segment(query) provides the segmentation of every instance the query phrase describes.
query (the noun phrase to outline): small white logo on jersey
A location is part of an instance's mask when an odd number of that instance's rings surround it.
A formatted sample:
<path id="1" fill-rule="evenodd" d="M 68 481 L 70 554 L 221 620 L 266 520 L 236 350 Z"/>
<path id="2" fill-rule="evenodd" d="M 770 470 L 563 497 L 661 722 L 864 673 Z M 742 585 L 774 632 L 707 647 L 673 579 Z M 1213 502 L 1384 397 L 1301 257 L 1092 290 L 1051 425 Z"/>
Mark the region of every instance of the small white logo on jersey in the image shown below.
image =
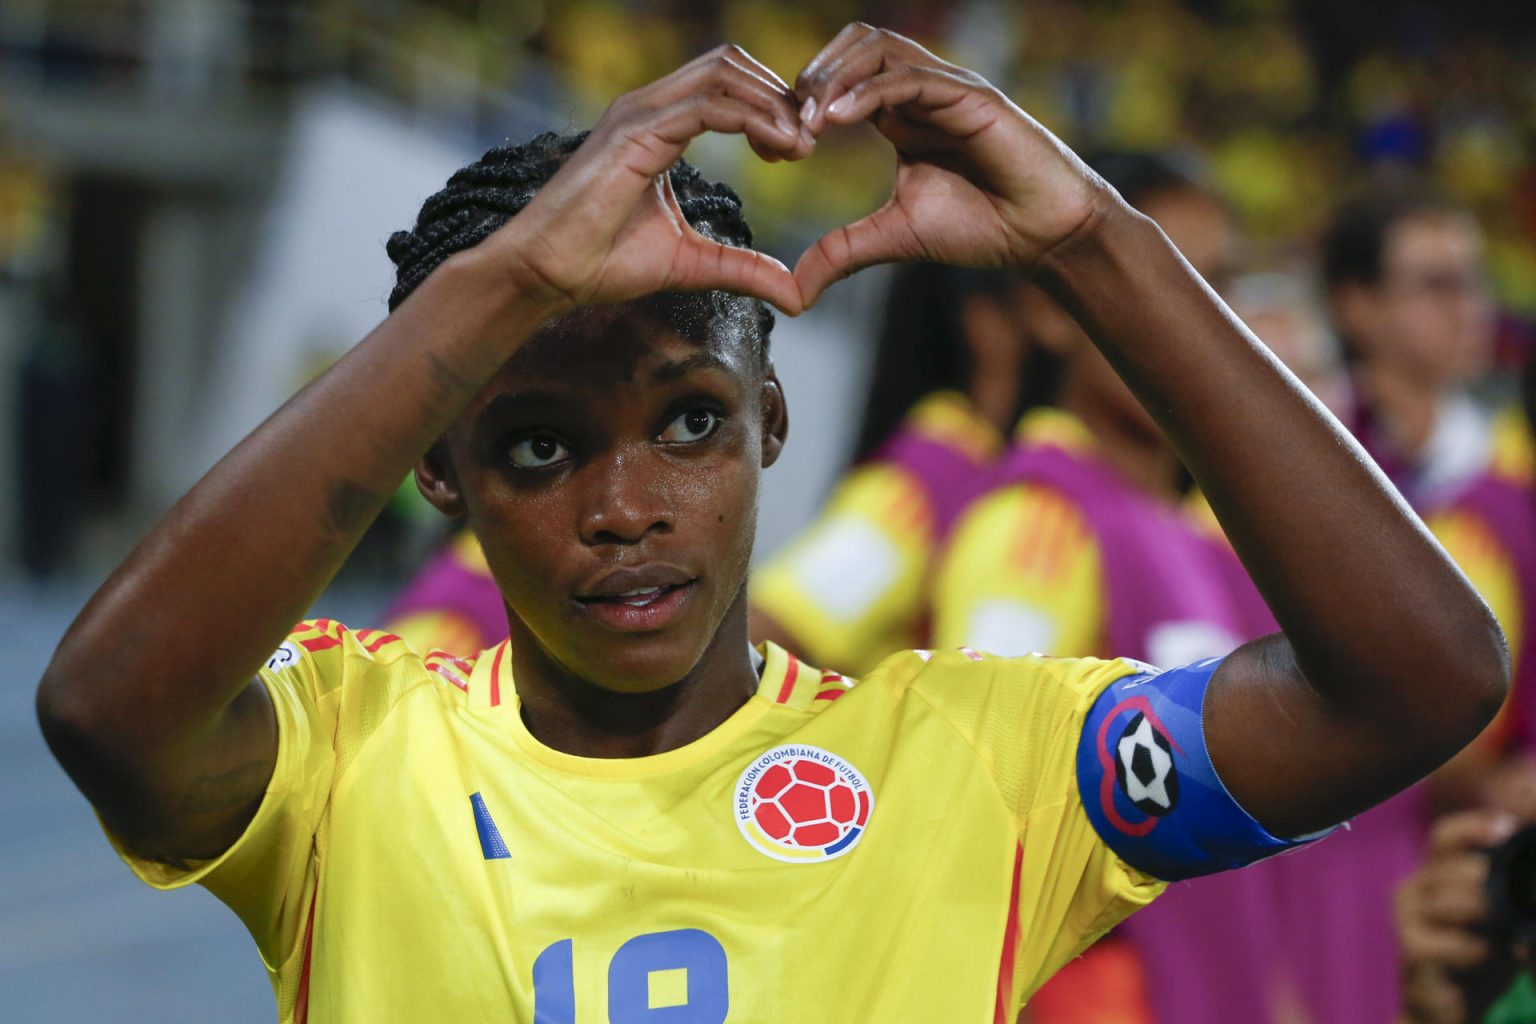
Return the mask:
<path id="1" fill-rule="evenodd" d="M 773 748 L 752 761 L 742 773 L 735 788 L 732 812 L 745 839 L 755 848 L 770 857 L 787 862 L 814 862 L 841 856 L 856 846 L 866 829 L 873 806 L 873 793 L 862 775 L 842 757 L 817 747 L 802 745 L 785 745 Z"/>
<path id="2" fill-rule="evenodd" d="M 290 641 L 284 641 L 267 660 L 265 664 L 266 669 L 273 671 L 279 671 L 291 667 L 300 659 L 300 652 L 298 647 Z"/>

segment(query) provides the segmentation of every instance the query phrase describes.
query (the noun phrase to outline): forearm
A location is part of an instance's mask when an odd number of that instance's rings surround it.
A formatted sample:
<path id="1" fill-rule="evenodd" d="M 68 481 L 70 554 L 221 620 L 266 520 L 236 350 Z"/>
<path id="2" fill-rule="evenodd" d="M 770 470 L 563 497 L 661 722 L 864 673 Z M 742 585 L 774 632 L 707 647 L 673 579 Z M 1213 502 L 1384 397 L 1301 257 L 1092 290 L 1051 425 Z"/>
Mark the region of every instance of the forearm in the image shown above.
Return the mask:
<path id="1" fill-rule="evenodd" d="M 209 720 L 235 697 L 264 659 L 330 580 L 400 480 L 485 381 L 543 319 L 541 307 L 498 280 L 490 261 L 471 252 L 447 263 L 407 303 L 235 448 L 162 518 L 89 603 L 61 642 L 43 688 L 62 687 L 75 704 L 86 699 L 107 716 L 120 707 L 134 712 L 120 727 L 161 739 Z"/>
<path id="2" fill-rule="evenodd" d="M 1044 284 L 1076 315 L 1175 444 L 1291 643 L 1308 683 L 1339 713 L 1379 716 L 1384 722 L 1401 710 L 1414 722 L 1448 731 L 1467 727 L 1465 709 L 1496 705 L 1496 692 L 1469 694 L 1456 681 L 1472 680 L 1481 687 L 1503 675 L 1501 634 L 1484 604 L 1355 442 L 1193 274 L 1153 223 L 1121 207 L 1058 246 L 1042 262 Z M 1460 712 L 1457 718 L 1434 720 L 1446 709 Z"/>

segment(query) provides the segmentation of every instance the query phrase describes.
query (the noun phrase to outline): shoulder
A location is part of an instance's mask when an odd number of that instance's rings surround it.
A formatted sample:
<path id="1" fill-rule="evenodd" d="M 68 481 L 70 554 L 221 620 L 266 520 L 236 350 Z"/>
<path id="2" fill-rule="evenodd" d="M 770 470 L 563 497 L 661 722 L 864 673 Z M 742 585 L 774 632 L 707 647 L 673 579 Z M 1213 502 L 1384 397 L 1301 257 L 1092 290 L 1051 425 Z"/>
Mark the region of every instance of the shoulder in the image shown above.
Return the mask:
<path id="1" fill-rule="evenodd" d="M 442 651 L 430 651 L 424 656 L 396 633 L 370 628 L 353 629 L 333 619 L 322 618 L 300 622 L 267 661 L 259 674 L 270 689 L 300 691 L 316 702 L 363 699 L 372 704 L 392 703 L 413 687 L 449 682 L 459 691 L 466 689 L 457 681 L 472 672 L 474 659 L 457 658 Z"/>
<path id="2" fill-rule="evenodd" d="M 861 688 L 878 688 L 896 697 L 915 696 L 946 718 L 1026 712 L 1023 706 L 1075 710 L 1080 717 L 1112 682 L 1125 676 L 1148 671 L 1148 666 L 1127 659 L 1057 658 L 1036 654 L 1014 657 L 1000 657 L 964 647 L 946 651 L 914 650 L 893 655 L 878 666 L 859 684 Z"/>

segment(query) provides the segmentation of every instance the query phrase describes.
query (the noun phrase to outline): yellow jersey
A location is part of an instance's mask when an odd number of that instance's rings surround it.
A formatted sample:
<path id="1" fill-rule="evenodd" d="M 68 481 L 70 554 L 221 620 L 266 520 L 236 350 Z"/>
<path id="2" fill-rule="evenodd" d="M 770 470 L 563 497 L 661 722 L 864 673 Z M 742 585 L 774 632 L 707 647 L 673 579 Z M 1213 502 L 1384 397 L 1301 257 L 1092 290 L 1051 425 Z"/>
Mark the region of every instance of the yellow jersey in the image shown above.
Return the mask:
<path id="1" fill-rule="evenodd" d="M 707 737 L 660 755 L 629 760 L 583 759 L 542 746 L 523 726 L 505 642 L 471 660 L 417 652 L 393 636 L 321 620 L 301 625 L 260 673 L 278 714 L 279 754 L 266 796 L 244 835 L 221 857 L 185 870 L 123 854 L 140 877 L 160 888 L 200 882 L 236 911 L 253 935 L 273 982 L 282 1021 L 531 1020 L 576 1022 L 650 1020 L 660 1008 L 697 1005 L 699 1011 L 654 1020 L 728 1019 L 706 1008 L 725 1005 L 730 1021 L 1006 1020 L 1050 973 L 1161 889 L 1156 880 L 1122 862 L 1097 836 L 1077 796 L 1073 762 L 1085 714 L 1101 690 L 1139 667 L 1127 661 L 975 660 L 976 654 L 911 652 L 892 657 L 860 684 L 809 667 L 770 645 L 757 694 Z"/>
<path id="2" fill-rule="evenodd" d="M 143 880 L 163 889 L 199 882 L 231 907 L 251 932 L 271 977 L 283 1022 L 471 1021 L 654 1022 L 933 1020 L 1012 1022 L 1023 1002 L 1054 971 L 1163 888 L 1160 881 L 1230 867 L 1286 848 L 1230 803 L 1205 754 L 1199 709 L 1215 661 L 1159 674 L 1128 660 L 997 659 L 971 651 L 898 653 L 859 683 L 809 666 L 768 644 L 757 693 L 707 736 L 668 752 L 635 759 L 587 759 L 548 748 L 529 733 L 520 715 L 508 641 L 469 659 L 416 651 L 395 635 L 321 620 L 300 624 L 259 673 L 276 709 L 280 745 L 267 792 L 246 832 L 218 859 L 175 867 L 119 851 Z"/>
<path id="3" fill-rule="evenodd" d="M 975 500 L 957 523 L 934 572 L 931 587 L 932 644 L 941 648 L 966 643 L 982 649 L 1010 653 L 1038 651 L 1065 657 L 1096 655 L 1105 652 L 1104 624 L 1106 613 L 1100 545 L 1085 515 L 1070 498 L 1045 483 L 1016 483 L 996 489 Z M 1090 432 L 1075 416 L 1055 408 L 1043 407 L 1027 412 L 1016 430 L 1016 443 L 1025 446 L 1050 444 L 1074 453 L 1090 453 L 1097 445 Z"/>

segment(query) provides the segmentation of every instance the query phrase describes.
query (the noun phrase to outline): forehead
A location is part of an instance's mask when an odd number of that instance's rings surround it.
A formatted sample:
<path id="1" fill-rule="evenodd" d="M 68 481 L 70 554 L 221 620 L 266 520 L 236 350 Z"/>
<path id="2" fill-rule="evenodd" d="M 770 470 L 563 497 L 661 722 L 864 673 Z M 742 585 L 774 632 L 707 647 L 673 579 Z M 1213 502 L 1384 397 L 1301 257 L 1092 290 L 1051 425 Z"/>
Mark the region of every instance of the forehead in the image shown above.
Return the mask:
<path id="1" fill-rule="evenodd" d="M 660 381 L 703 366 L 750 377 L 757 364 L 756 334 L 735 316 L 721 316 L 710 311 L 708 296 L 669 296 L 577 310 L 545 324 L 502 367 L 495 384 L 516 385 L 544 384 L 589 390 Z"/>
<path id="2" fill-rule="evenodd" d="M 1480 260 L 1482 247 L 1481 231 L 1470 216 L 1454 212 L 1428 211 L 1403 218 L 1391 226 L 1386 237 L 1384 263 L 1394 266 L 1434 264 L 1450 264 L 1465 265 Z"/>
<path id="3" fill-rule="evenodd" d="M 1231 258 L 1232 250 L 1237 242 L 1235 225 L 1224 207 L 1212 197 L 1194 188 L 1171 187 L 1153 192 L 1140 203 L 1141 210 L 1159 225 L 1195 268 L 1203 274 L 1222 269 L 1222 264 Z"/>
<path id="4" fill-rule="evenodd" d="M 746 386 L 762 375 L 755 331 L 733 317 L 710 314 L 708 296 L 657 297 L 674 301 L 648 300 L 583 308 L 544 325 L 507 361 L 466 410 L 466 420 L 497 399 L 511 395 L 564 395 L 594 400 L 651 387 L 662 387 L 696 374 L 709 374 L 717 381 L 734 379 Z"/>

